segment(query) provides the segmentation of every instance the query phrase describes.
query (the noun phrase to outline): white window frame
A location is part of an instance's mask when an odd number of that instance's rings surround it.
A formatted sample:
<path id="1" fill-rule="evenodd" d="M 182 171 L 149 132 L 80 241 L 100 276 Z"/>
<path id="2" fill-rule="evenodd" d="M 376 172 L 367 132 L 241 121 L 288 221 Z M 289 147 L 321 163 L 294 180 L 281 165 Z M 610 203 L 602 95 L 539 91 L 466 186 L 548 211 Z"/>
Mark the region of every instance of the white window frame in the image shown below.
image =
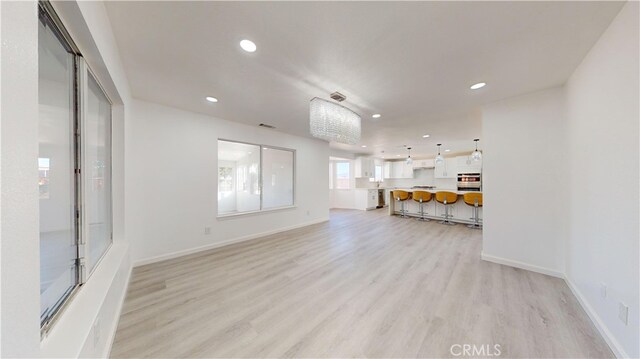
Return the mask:
<path id="1" fill-rule="evenodd" d="M 217 198 L 216 201 L 216 208 L 217 218 L 220 219 L 257 214 L 294 208 L 297 208 L 297 151 L 294 149 L 269 145 L 254 143 L 223 138 L 218 138 L 216 143 L 216 176 L 218 172 L 217 168 L 219 168 L 218 145 L 220 141 L 255 146 L 259 147 L 259 174 L 260 204 L 260 208 L 257 210 L 246 211 L 234 213 L 228 213 L 220 214 Z M 288 205 L 264 209 L 263 198 L 263 152 L 265 148 L 292 152 L 293 158 L 292 171 L 293 169 L 293 177 L 292 182 L 293 186 L 292 190 L 293 200 L 291 205 Z M 219 191 L 218 185 L 218 181 L 216 181 L 216 198 Z"/>

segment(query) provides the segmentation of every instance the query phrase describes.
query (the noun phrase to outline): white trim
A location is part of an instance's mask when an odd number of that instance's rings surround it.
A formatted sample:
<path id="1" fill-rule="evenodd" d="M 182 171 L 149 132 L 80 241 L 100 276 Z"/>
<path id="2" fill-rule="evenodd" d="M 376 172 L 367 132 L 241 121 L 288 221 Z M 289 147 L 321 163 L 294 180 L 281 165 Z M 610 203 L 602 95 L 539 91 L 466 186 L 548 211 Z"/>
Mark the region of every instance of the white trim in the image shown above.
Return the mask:
<path id="1" fill-rule="evenodd" d="M 109 358 L 112 348 L 119 323 L 119 319 L 121 318 L 122 311 L 128 290 L 133 269 L 133 266 L 129 266 L 124 289 L 119 300 L 118 307 L 116 311 L 117 315 L 116 319 L 113 323 L 113 326 L 110 328 L 107 340 L 107 344 L 101 356 L 103 358 Z"/>
<path id="2" fill-rule="evenodd" d="M 564 273 L 555 270 L 534 265 L 522 262 L 494 256 L 488 255 L 481 251 L 481 259 L 485 261 L 509 266 L 543 274 L 559 278 L 564 279 L 565 277 Z"/>
<path id="3" fill-rule="evenodd" d="M 296 209 L 298 207 L 295 205 L 286 205 L 288 206 L 283 206 L 258 210 L 256 210 L 241 212 L 224 214 L 216 216 L 217 220 L 221 220 L 233 218 L 238 217 L 253 215 L 257 215 L 265 213 L 275 212 L 279 211 Z"/>
<path id="4" fill-rule="evenodd" d="M 591 307 L 586 299 L 568 277 L 564 276 L 563 278 L 583 309 L 587 314 L 597 329 L 617 358 L 629 358 L 629 357 L 620 344 L 602 321 L 596 311 Z"/>
<path id="5" fill-rule="evenodd" d="M 274 230 L 249 235 L 237 238 L 217 242 L 206 245 L 161 255 L 135 261 L 132 266 L 135 267 L 158 262 L 183 256 L 203 251 L 221 247 L 254 239 L 291 230 L 316 224 L 326 222 L 330 219 L 325 218 L 324 219 L 320 219 Z"/>

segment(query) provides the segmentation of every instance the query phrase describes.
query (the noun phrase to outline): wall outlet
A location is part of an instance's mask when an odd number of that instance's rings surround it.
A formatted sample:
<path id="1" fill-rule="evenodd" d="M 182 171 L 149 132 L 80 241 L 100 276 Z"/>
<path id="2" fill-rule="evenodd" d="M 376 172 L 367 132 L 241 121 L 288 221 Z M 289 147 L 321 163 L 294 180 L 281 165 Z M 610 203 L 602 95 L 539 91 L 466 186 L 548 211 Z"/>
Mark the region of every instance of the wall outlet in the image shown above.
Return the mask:
<path id="1" fill-rule="evenodd" d="M 621 321 L 626 325 L 628 324 L 628 305 L 627 307 L 624 303 L 620 302 L 619 305 L 619 312 L 618 316 Z"/>
<path id="2" fill-rule="evenodd" d="M 601 283 L 600 292 L 601 296 L 603 299 L 607 297 L 607 287 L 605 283 Z"/>
<path id="3" fill-rule="evenodd" d="M 206 235 L 210 235 L 211 233 L 211 227 L 205 227 L 204 230 L 204 234 Z"/>
<path id="4" fill-rule="evenodd" d="M 96 318 L 96 319 L 93 325 L 93 347 L 96 348 L 97 348 L 100 341 L 100 335 L 101 337 L 100 328 L 100 318 Z"/>

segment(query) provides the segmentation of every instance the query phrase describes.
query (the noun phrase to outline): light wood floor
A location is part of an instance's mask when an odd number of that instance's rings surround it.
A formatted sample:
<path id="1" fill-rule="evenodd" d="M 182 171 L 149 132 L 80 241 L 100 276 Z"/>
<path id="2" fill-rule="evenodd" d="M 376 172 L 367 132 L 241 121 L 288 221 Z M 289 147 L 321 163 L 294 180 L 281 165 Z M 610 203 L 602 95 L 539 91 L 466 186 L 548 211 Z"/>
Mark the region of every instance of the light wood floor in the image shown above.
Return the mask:
<path id="1" fill-rule="evenodd" d="M 135 268 L 131 281 L 111 354 L 118 357 L 451 357 L 450 348 L 453 344 L 500 345 L 503 357 L 614 357 L 562 279 L 481 261 L 481 231 L 469 229 L 462 225 L 452 226 L 388 216 L 386 210 L 362 211 L 333 210 L 329 222 L 175 259 Z"/>

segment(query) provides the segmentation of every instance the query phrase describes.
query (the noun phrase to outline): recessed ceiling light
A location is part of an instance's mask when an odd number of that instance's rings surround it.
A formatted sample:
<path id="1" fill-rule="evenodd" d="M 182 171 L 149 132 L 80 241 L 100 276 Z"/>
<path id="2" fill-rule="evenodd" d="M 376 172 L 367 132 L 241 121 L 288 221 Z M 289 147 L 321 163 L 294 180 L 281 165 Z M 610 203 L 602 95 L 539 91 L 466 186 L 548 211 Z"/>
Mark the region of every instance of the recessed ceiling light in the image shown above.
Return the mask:
<path id="1" fill-rule="evenodd" d="M 430 137 L 430 135 L 428 134 L 426 134 L 421 137 L 426 138 Z"/>
<path id="2" fill-rule="evenodd" d="M 445 149 L 445 152 L 449 152 L 452 150 L 448 149 Z"/>
<path id="3" fill-rule="evenodd" d="M 400 157 L 402 155 L 397 154 L 399 155 L 396 155 L 396 157 Z"/>
<path id="4" fill-rule="evenodd" d="M 487 83 L 481 82 L 479 83 L 477 83 L 471 86 L 470 89 L 474 90 L 479 89 L 487 85 L 485 84 Z"/>
<path id="5" fill-rule="evenodd" d="M 381 114 L 373 114 L 372 117 L 375 118 L 380 118 L 381 116 Z"/>
<path id="6" fill-rule="evenodd" d="M 245 39 L 240 42 L 240 44 L 241 48 L 246 51 L 249 52 L 255 52 L 257 48 L 257 47 L 254 42 Z"/>
<path id="7" fill-rule="evenodd" d="M 218 102 L 218 99 L 214 97 L 209 96 L 205 98 L 207 99 L 206 100 L 210 102 L 214 103 Z"/>
<path id="8" fill-rule="evenodd" d="M 365 145 L 360 146 L 363 148 L 364 148 L 368 147 Z"/>

